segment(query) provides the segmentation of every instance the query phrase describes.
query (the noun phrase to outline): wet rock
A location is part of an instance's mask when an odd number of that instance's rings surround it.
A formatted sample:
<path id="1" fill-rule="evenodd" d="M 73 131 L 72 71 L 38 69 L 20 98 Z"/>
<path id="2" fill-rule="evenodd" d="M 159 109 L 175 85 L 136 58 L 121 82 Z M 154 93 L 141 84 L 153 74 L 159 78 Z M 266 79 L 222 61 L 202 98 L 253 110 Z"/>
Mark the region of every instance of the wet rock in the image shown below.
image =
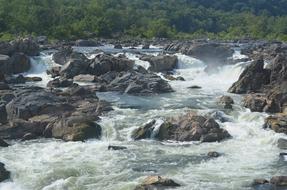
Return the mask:
<path id="1" fill-rule="evenodd" d="M 276 186 L 286 186 L 287 188 L 287 176 L 275 176 L 271 178 L 270 183 L 275 185 Z"/>
<path id="2" fill-rule="evenodd" d="M 72 47 L 68 46 L 64 47 L 66 46 L 63 47 L 57 52 L 53 54 L 52 58 L 54 62 L 60 65 L 64 65 L 65 64 L 69 61 L 70 57 L 73 52 L 73 51 Z"/>
<path id="3" fill-rule="evenodd" d="M 126 150 L 127 148 L 128 147 L 120 146 L 114 146 L 110 145 L 109 147 L 108 145 L 108 150 Z"/>
<path id="4" fill-rule="evenodd" d="M 145 56 L 141 57 L 141 60 L 147 61 L 150 63 L 150 67 L 147 69 L 154 72 L 161 72 L 170 71 L 176 68 L 177 66 L 178 60 L 177 56 L 163 55 L 159 55 L 161 56 Z"/>
<path id="5" fill-rule="evenodd" d="M 202 87 L 195 85 L 188 87 L 190 89 L 201 89 Z"/>
<path id="6" fill-rule="evenodd" d="M 216 152 L 209 152 L 208 155 L 208 157 L 212 158 L 216 158 L 220 156 L 220 153 Z"/>
<path id="7" fill-rule="evenodd" d="M 220 97 L 220 98 L 218 102 L 221 106 L 222 105 L 224 109 L 232 109 L 232 105 L 234 104 L 234 100 L 229 96 L 224 96 Z"/>
<path id="8" fill-rule="evenodd" d="M 61 67 L 60 66 L 56 66 L 54 67 L 50 68 L 52 69 L 47 70 L 47 74 L 52 76 L 52 78 L 54 78 L 60 76 Z"/>
<path id="9" fill-rule="evenodd" d="M 25 77 L 26 82 L 38 82 L 42 81 L 42 78 L 40 77 Z"/>
<path id="10" fill-rule="evenodd" d="M 246 96 L 245 96 L 243 100 L 243 106 L 250 109 L 253 112 L 262 112 L 264 111 L 266 106 L 267 106 L 267 100 L 265 96 L 261 94 L 250 94 Z"/>
<path id="11" fill-rule="evenodd" d="M 175 77 L 172 75 L 167 74 L 163 76 L 168 80 L 173 81 L 185 81 L 185 79 L 183 77 L 179 76 L 180 77 Z"/>
<path id="12" fill-rule="evenodd" d="M 97 77 L 95 75 L 91 75 L 88 74 L 84 75 L 78 75 L 73 78 L 74 81 L 81 82 L 95 82 L 97 81 Z"/>
<path id="13" fill-rule="evenodd" d="M 13 46 L 8 42 L 0 42 L 0 54 L 6 55 L 11 55 L 9 54 L 13 53 Z M 1 58 L 1 55 L 0 56 Z"/>
<path id="14" fill-rule="evenodd" d="M 123 48 L 121 44 L 115 44 L 114 47 L 114 49 L 123 49 Z"/>
<path id="15" fill-rule="evenodd" d="M 85 47 L 96 47 L 101 45 L 101 44 L 93 40 L 77 40 L 76 42 L 76 46 Z"/>
<path id="16" fill-rule="evenodd" d="M 66 79 L 60 78 L 56 79 L 55 79 L 48 82 L 47 87 L 54 88 L 62 88 L 69 87 L 73 85 L 73 80 Z"/>
<path id="17" fill-rule="evenodd" d="M 111 55 L 103 54 L 99 54 L 101 55 L 98 55 L 93 59 L 91 65 L 90 63 L 89 70 L 90 72 L 85 74 L 90 74 L 97 75 L 97 76 L 105 74 L 109 72 L 115 71 L 118 72 L 132 70 L 134 66 L 134 61 L 128 59 L 124 57 L 115 57 Z"/>
<path id="18" fill-rule="evenodd" d="M 268 184 L 270 182 L 268 180 L 264 179 L 255 179 L 252 184 L 252 186 L 255 186 L 264 184 Z"/>
<path id="19" fill-rule="evenodd" d="M 37 136 L 31 133 L 29 133 L 25 134 L 22 138 L 21 141 L 25 141 L 32 140 L 38 138 Z"/>
<path id="20" fill-rule="evenodd" d="M 6 124 L 0 127 L 0 138 L 11 139 L 22 139 L 26 134 L 30 133 L 38 137 L 42 137 L 44 131 L 46 126 L 49 121 L 28 121 L 20 119 L 15 119 Z"/>
<path id="21" fill-rule="evenodd" d="M 277 144 L 278 148 L 283 149 L 287 149 L 287 139 L 280 138 L 279 140 L 278 138 Z"/>
<path id="22" fill-rule="evenodd" d="M 175 188 L 180 186 L 181 185 L 177 183 L 171 179 L 166 178 L 159 176 L 150 176 L 146 178 L 145 179 L 142 184 L 137 186 L 134 190 L 145 190 L 162 189 L 171 188 Z"/>
<path id="23" fill-rule="evenodd" d="M 263 59 L 259 59 L 257 60 L 256 60 L 250 65 L 246 68 L 240 76 L 238 81 L 234 83 L 230 89 L 228 90 L 230 93 L 234 93 L 241 94 L 251 92 L 257 92 L 265 85 L 270 83 L 270 71 L 266 69 L 264 69 L 264 63 Z"/>
<path id="24" fill-rule="evenodd" d="M 8 147 L 10 145 L 8 143 L 1 139 L 0 140 L 0 147 Z"/>
<path id="25" fill-rule="evenodd" d="M 265 120 L 265 122 L 264 127 L 266 128 L 270 128 L 276 132 L 279 133 L 283 133 L 287 134 L 287 116 L 283 114 L 278 114 L 276 115 L 267 117 Z"/>
<path id="26" fill-rule="evenodd" d="M 52 129 L 52 137 L 62 139 L 66 141 L 83 141 L 92 138 L 100 138 L 101 136 L 102 130 L 101 126 L 95 123 L 87 118 L 83 117 L 71 117 L 61 120 L 54 125 Z"/>
<path id="27" fill-rule="evenodd" d="M 0 162 L 0 183 L 4 181 L 9 179 L 10 177 L 10 172 L 5 169 L 5 165 L 4 164 Z"/>
<path id="28" fill-rule="evenodd" d="M 219 125 L 213 118 L 209 118 L 191 113 L 186 114 L 177 118 L 172 118 L 166 121 L 162 120 L 153 120 L 145 124 L 144 126 L 137 129 L 132 133 L 132 139 L 138 140 L 152 138 L 159 140 L 191 141 L 212 142 L 221 141 L 230 137 L 231 137 L 229 133 L 225 130 L 219 127 Z"/>

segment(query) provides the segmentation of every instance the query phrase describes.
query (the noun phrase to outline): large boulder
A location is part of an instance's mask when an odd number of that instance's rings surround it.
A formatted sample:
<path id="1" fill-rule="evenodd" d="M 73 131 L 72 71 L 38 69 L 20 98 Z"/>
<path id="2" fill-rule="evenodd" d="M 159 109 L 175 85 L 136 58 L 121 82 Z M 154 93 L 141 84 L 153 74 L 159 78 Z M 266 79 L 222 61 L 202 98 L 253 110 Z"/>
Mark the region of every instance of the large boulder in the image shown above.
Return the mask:
<path id="1" fill-rule="evenodd" d="M 256 92 L 260 91 L 263 86 L 269 84 L 270 82 L 270 70 L 266 69 L 264 69 L 264 63 L 263 59 L 259 59 L 257 60 L 256 60 L 250 65 L 246 68 L 240 76 L 238 81 L 234 83 L 230 89 L 228 90 L 230 93 L 234 93 L 241 94 L 252 92 Z"/>
<path id="2" fill-rule="evenodd" d="M 52 137 L 62 139 L 66 141 L 83 141 L 87 139 L 94 138 L 100 138 L 101 136 L 102 130 L 101 126 L 97 124 L 93 121 L 85 117 L 68 117 L 57 122 L 52 128 Z"/>
<path id="3" fill-rule="evenodd" d="M 33 116 L 45 114 L 56 114 L 64 112 L 73 110 L 73 108 L 69 104 L 65 103 L 65 99 L 64 99 L 44 90 L 40 88 L 32 88 L 26 90 L 20 91 L 16 98 L 15 98 L 10 102 L 6 105 L 7 114 L 9 120 L 18 119 L 24 119 L 26 120 Z"/>
<path id="4" fill-rule="evenodd" d="M 13 46 L 8 42 L 0 42 L 0 54 L 7 55 L 11 55 L 9 54 L 13 53 Z"/>
<path id="5" fill-rule="evenodd" d="M 28 71 L 29 70 L 31 66 L 29 57 L 28 57 L 23 53 L 14 53 L 10 60 L 11 67 L 10 65 L 11 69 L 10 73 L 16 74 Z"/>
<path id="6" fill-rule="evenodd" d="M 169 55 L 161 55 L 159 56 L 145 56 L 141 57 L 141 60 L 147 61 L 150 63 L 150 67 L 147 69 L 154 72 L 163 72 L 170 71 L 176 68 L 178 61 L 178 60 L 177 56 Z"/>
<path id="7" fill-rule="evenodd" d="M 213 142 L 221 141 L 232 136 L 225 130 L 220 127 L 213 118 L 209 118 L 197 115 L 192 113 L 189 113 L 185 115 L 177 118 L 172 118 L 166 121 L 162 120 L 153 120 L 149 122 L 142 127 L 139 128 L 133 132 L 132 137 L 133 139 L 138 140 L 152 138 L 163 141 L 164 140 L 189 141 Z"/>
<path id="8" fill-rule="evenodd" d="M 62 77 L 70 79 L 71 78 L 80 74 L 86 74 L 90 73 L 89 64 L 90 66 L 90 61 L 84 54 L 78 53 L 74 53 L 70 55 L 70 59 L 69 60 L 61 69 L 60 74 Z"/>
<path id="9" fill-rule="evenodd" d="M 0 54 L 0 70 L 2 74 L 8 74 L 10 71 L 10 64 L 11 66 L 10 61 L 11 63 L 10 58 L 9 56 Z"/>
<path id="10" fill-rule="evenodd" d="M 135 71 L 132 71 L 128 72 L 123 72 L 121 73 L 112 80 L 107 87 L 108 90 L 113 91 L 118 91 L 134 95 L 146 95 L 159 94 L 163 93 L 174 92 L 173 91 L 171 87 L 168 83 L 168 82 L 164 80 L 160 77 L 152 73 L 144 74 Z"/>
<path id="11" fill-rule="evenodd" d="M 58 64 L 60 65 L 64 65 L 65 64 L 69 61 L 70 57 L 73 52 L 73 50 L 71 46 L 65 46 L 63 47 L 59 50 L 60 51 L 55 52 L 52 56 L 53 61 Z"/>
<path id="12" fill-rule="evenodd" d="M 176 183 L 174 180 L 166 178 L 159 176 L 149 176 L 145 178 L 141 185 L 139 185 L 133 190 L 147 190 L 166 189 L 175 188 L 180 186 L 180 184 Z"/>
<path id="13" fill-rule="evenodd" d="M 10 172 L 5 169 L 5 165 L 4 164 L 0 162 L 0 183 L 4 181 L 9 179 L 10 177 Z"/>
<path id="14" fill-rule="evenodd" d="M 232 105 L 234 104 L 234 100 L 229 96 L 221 96 L 219 99 L 218 104 L 222 106 L 223 106 L 224 109 L 232 109 Z"/>
<path id="15" fill-rule="evenodd" d="M 265 96 L 261 94 L 249 94 L 245 96 L 243 100 L 243 106 L 250 109 L 253 112 L 262 112 L 267 109 L 267 100 Z"/>
<path id="16" fill-rule="evenodd" d="M 128 59 L 124 57 L 115 57 L 111 55 L 103 54 L 99 54 L 93 59 L 91 64 L 89 67 L 89 73 L 84 73 L 87 74 L 93 74 L 98 76 L 112 71 L 120 72 L 123 71 L 127 71 L 133 69 L 134 65 L 134 61 Z"/>
<path id="17" fill-rule="evenodd" d="M 26 38 L 22 39 L 18 39 L 11 42 L 13 49 L 13 53 L 16 52 L 21 52 L 29 56 L 38 56 L 40 54 L 40 50 L 39 46 L 36 41 L 31 38 Z"/>
<path id="18" fill-rule="evenodd" d="M 165 50 L 170 51 L 174 51 L 189 55 L 199 59 L 207 63 L 218 65 L 225 64 L 229 57 L 233 56 L 234 50 L 229 46 L 224 44 L 207 42 L 199 43 L 200 42 L 195 42 L 193 43 L 183 43 L 171 44 L 166 47 L 165 46 Z"/>

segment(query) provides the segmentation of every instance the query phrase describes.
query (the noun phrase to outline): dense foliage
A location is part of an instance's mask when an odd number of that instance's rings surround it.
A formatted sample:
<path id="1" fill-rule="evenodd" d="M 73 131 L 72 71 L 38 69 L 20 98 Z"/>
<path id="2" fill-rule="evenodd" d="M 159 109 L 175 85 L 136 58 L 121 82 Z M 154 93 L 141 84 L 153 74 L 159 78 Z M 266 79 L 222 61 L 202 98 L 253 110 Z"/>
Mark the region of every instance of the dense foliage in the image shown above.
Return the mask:
<path id="1" fill-rule="evenodd" d="M 216 37 L 229 39 L 247 37 L 287 40 L 287 0 L 0 0 L 0 39 L 8 39 L 16 35 L 25 35 L 29 34 L 40 35 L 46 35 L 53 38 L 63 39 L 70 38 L 101 37 L 118 37 L 129 36 L 145 38 L 157 37 L 180 38 L 207 37 Z"/>

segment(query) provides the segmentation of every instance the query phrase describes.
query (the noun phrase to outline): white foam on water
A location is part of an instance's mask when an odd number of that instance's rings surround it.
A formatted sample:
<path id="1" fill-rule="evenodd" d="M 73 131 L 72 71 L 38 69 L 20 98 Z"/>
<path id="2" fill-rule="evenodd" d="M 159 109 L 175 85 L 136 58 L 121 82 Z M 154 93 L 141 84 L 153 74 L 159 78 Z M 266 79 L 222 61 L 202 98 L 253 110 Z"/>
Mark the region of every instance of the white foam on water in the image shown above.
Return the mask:
<path id="1" fill-rule="evenodd" d="M 278 164 L 280 150 L 276 146 L 277 140 L 285 135 L 276 134 L 272 131 L 263 129 L 264 119 L 268 114 L 251 112 L 241 106 L 240 96 L 228 94 L 227 90 L 238 78 L 243 69 L 249 63 L 242 63 L 224 66 L 211 75 L 204 72 L 206 65 L 200 61 L 188 56 L 177 54 L 179 61 L 178 67 L 175 71 L 178 76 L 183 76 L 187 81 L 175 81 L 169 82 L 175 90 L 174 93 L 151 97 L 136 97 L 115 93 L 109 93 L 97 94 L 102 98 L 113 102 L 114 110 L 102 116 L 99 123 L 103 128 L 103 134 L 101 140 L 90 140 L 86 142 L 64 142 L 56 140 L 48 140 L 42 139 L 25 142 L 9 142 L 14 144 L 7 148 L 0 148 L 0 162 L 5 163 L 7 170 L 11 171 L 11 181 L 0 184 L 0 190 L 29 190 L 33 189 L 52 190 L 132 190 L 147 175 L 161 175 L 174 179 L 182 185 L 178 190 L 215 190 L 219 189 L 230 190 L 239 189 L 248 190 L 253 179 L 258 178 L 270 179 L 274 175 L 283 175 L 287 169 Z M 218 110 L 215 102 L 218 97 L 226 94 L 230 95 L 237 101 L 233 111 L 225 113 L 231 121 L 219 125 L 224 128 L 232 135 L 231 139 L 218 143 L 180 142 L 158 142 L 153 140 L 133 141 L 131 135 L 133 131 L 151 119 L 157 119 L 157 127 L 161 124 L 160 118 L 172 117 L 190 111 L 196 111 L 201 114 L 205 114 Z M 106 150 L 109 145 L 127 146 L 128 150 L 114 151 Z M 211 151 L 222 153 L 221 157 L 213 159 L 206 159 L 206 154 Z M 139 62 L 135 55 L 126 54 L 130 58 L 136 60 L 136 63 L 142 66 L 146 63 Z M 32 70 L 30 74 L 35 74 L 44 69 L 40 66 Z M 193 85 L 199 85 L 203 89 L 187 89 Z M 44 74 L 39 72 L 39 76 Z M 46 64 L 50 62 L 46 60 Z"/>

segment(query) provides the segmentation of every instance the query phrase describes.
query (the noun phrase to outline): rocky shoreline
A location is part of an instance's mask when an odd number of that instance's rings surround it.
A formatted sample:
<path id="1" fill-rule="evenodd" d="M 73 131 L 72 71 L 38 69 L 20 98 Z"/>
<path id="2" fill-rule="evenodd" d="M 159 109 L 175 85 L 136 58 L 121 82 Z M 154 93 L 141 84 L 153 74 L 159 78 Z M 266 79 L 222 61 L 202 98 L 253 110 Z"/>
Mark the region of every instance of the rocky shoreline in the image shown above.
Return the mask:
<path id="1" fill-rule="evenodd" d="M 10 145 L 4 141 L 11 140 L 26 141 L 41 138 L 53 138 L 65 141 L 84 141 L 92 138 L 101 139 L 103 126 L 97 124 L 101 116 L 113 110 L 111 103 L 98 99 L 97 92 L 115 92 L 137 96 L 154 96 L 175 92 L 169 82 L 175 80 L 184 81 L 184 78 L 175 76 L 173 70 L 178 66 L 178 59 L 175 53 L 180 53 L 191 56 L 203 61 L 207 64 L 206 72 L 214 72 L 223 65 L 235 64 L 243 60 L 230 60 L 234 52 L 235 43 L 208 42 L 206 41 L 176 42 L 160 40 L 155 43 L 151 41 L 140 42 L 135 40 L 129 42 L 110 40 L 79 40 L 75 42 L 52 44 L 48 44 L 46 40 L 36 41 L 30 38 L 9 42 L 0 42 L 0 147 L 4 148 Z M 247 43 L 240 51 L 248 57 L 244 61 L 253 60 L 251 64 L 247 66 L 238 79 L 229 89 L 230 93 L 241 94 L 245 95 L 242 105 L 254 112 L 265 112 L 272 115 L 266 118 L 266 123 L 262 127 L 271 129 L 278 133 L 287 133 L 287 47 L 285 43 Z M 179 117 L 159 119 L 150 121 L 134 131 L 131 137 L 135 140 L 150 139 L 161 141 L 200 141 L 201 143 L 220 142 L 233 137 L 218 124 L 212 116 L 203 116 L 196 113 L 188 113 Z M 161 55 L 155 56 L 138 54 L 137 58 L 150 64 L 148 68 L 136 65 L 134 61 L 123 55 L 115 56 L 101 51 L 92 58 L 73 50 L 72 45 L 87 47 L 99 46 L 106 43 L 114 44 L 114 49 L 120 49 L 128 46 L 132 48 L 142 45 L 142 49 L 148 49 L 152 43 L 163 46 L 164 50 Z M 48 83 L 46 88 L 25 85 L 26 82 L 37 82 L 43 79 L 35 77 L 24 77 L 22 73 L 28 71 L 31 67 L 29 56 L 38 56 L 42 50 L 49 49 L 57 50 L 52 56 L 53 61 L 58 65 L 46 71 L 53 79 Z M 158 176 L 151 176 L 134 189 L 150 189 L 180 186 L 175 181 Z M 271 181 L 263 180 L 256 180 L 253 186 L 287 186 L 287 180 L 285 176 L 278 177 L 274 176 Z M 218 104 L 224 108 L 232 110 L 234 100 L 228 96 L 222 96 Z M 5 170 L 4 166 L 0 165 L 0 182 L 9 179 L 10 173 Z M 114 146 L 108 149 L 117 150 L 122 150 L 126 148 Z M 85 82 L 91 85 L 81 86 L 78 82 Z M 219 154 L 209 153 L 213 157 Z M 163 73 L 162 77 L 157 73 Z"/>

